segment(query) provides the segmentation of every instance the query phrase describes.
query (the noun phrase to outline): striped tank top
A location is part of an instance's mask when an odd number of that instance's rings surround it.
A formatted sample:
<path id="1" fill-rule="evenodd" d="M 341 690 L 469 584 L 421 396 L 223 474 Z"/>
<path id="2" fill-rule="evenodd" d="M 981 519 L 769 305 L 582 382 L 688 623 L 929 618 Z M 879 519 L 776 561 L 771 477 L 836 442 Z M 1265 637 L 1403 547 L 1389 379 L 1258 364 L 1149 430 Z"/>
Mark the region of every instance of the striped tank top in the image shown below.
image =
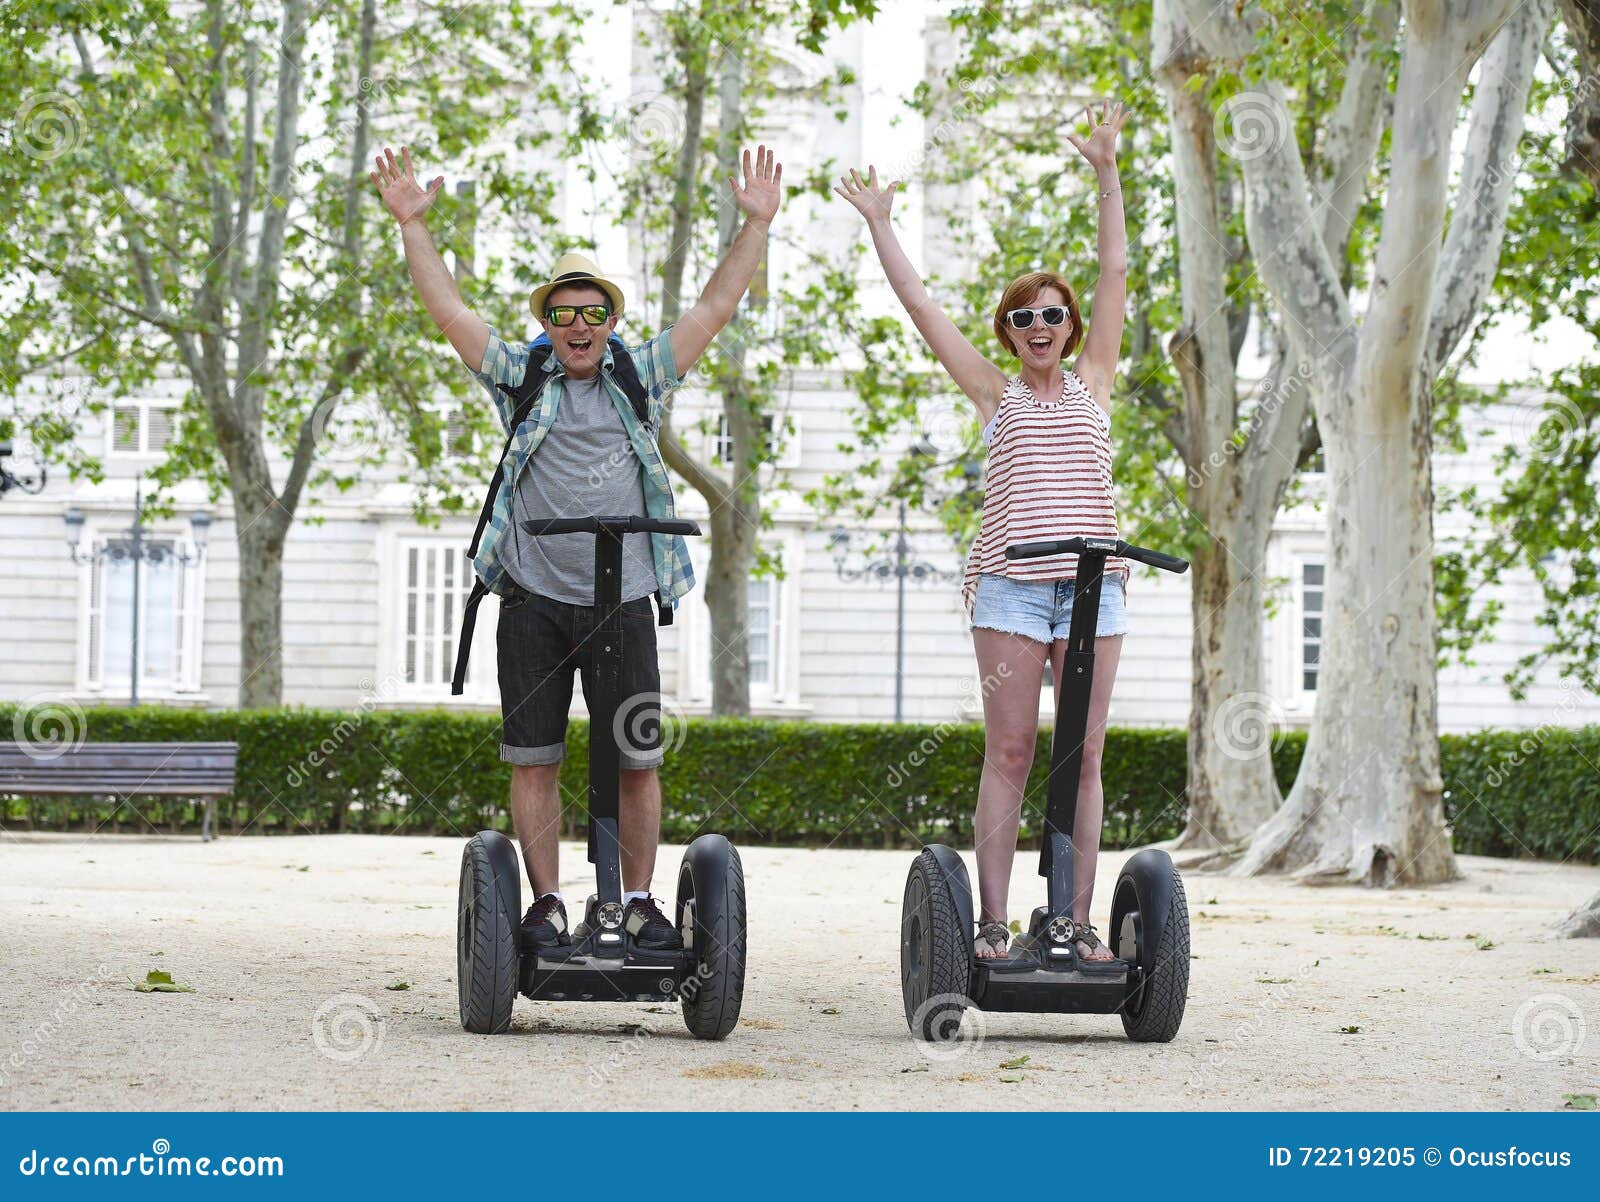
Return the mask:
<path id="1" fill-rule="evenodd" d="M 1067 555 L 1012 561 L 1004 558 L 1005 547 L 1018 543 L 1072 536 L 1119 537 L 1112 489 L 1110 418 L 1073 371 L 1066 370 L 1059 399 L 1040 402 L 1018 376 L 1009 380 L 998 408 L 983 434 L 988 445 L 987 478 L 980 529 L 967 560 L 962 591 L 968 614 L 972 614 L 979 575 L 990 574 L 1024 580 L 1051 581 L 1075 578 L 1077 556 Z M 1129 575 L 1127 561 L 1108 556 L 1104 571 Z"/>

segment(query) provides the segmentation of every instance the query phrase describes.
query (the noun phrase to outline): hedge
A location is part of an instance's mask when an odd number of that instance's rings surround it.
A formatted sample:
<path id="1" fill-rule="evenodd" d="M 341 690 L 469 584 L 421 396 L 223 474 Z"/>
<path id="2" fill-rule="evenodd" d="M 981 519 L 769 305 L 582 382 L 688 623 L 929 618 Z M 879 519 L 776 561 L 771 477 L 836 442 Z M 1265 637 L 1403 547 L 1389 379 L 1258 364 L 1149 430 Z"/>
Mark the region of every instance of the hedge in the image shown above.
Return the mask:
<path id="1" fill-rule="evenodd" d="M 205 711 L 108 707 L 70 713 L 71 736 L 94 742 L 237 740 L 240 746 L 237 789 L 218 805 L 221 830 L 269 834 L 341 831 L 463 835 L 484 827 L 510 828 L 506 802 L 510 771 L 498 760 L 499 718 L 491 714 L 442 711 Z M 830 724 L 706 718 L 667 726 L 670 750 L 662 771 L 664 838 L 679 842 L 712 828 L 741 843 L 905 847 L 932 840 L 969 844 L 983 732 L 979 724 Z M 1447 812 L 1460 853 L 1596 860 L 1600 849 L 1600 727 L 1485 732 L 1441 738 Z M 1107 735 L 1102 773 L 1107 799 L 1102 845 L 1117 849 L 1170 838 L 1181 830 L 1185 811 L 1185 732 L 1177 729 L 1111 728 Z M 198 824 L 194 802 L 154 797 L 125 801 L 14 797 L 0 801 L 0 824 L 10 829 L 187 830 Z M 573 722 L 561 778 L 566 834 L 581 831 L 586 787 L 587 724 Z M 1033 839 L 1047 781 L 1049 731 L 1043 730 L 1030 782 L 1022 837 Z M 1281 787 L 1291 785 L 1304 749 L 1303 732 L 1276 737 L 1271 754 Z M 25 735 L 27 710 L 0 704 L 0 730 Z"/>

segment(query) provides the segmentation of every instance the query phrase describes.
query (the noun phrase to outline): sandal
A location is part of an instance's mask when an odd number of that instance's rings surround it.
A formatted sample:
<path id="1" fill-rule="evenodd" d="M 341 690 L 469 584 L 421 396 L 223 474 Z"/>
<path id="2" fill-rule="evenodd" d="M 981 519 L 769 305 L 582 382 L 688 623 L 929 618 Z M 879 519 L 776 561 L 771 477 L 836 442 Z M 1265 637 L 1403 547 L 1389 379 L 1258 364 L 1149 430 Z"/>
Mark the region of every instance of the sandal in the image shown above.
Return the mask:
<path id="1" fill-rule="evenodd" d="M 1076 953 L 1076 945 L 1081 942 L 1092 951 L 1103 949 L 1110 951 L 1097 934 L 1093 924 L 1074 923 L 1073 945 L 1075 957 L 1079 966 L 1090 970 L 1116 967 L 1120 968 L 1123 964 L 1113 954 L 1112 958 L 1103 960 L 1091 959 Z"/>
<path id="2" fill-rule="evenodd" d="M 980 959 L 1003 958 L 1006 951 L 1010 933 L 1008 926 L 1003 922 L 994 921 L 978 925 L 977 942 L 988 944 L 991 949 L 1001 954 L 997 957 L 979 957 Z"/>

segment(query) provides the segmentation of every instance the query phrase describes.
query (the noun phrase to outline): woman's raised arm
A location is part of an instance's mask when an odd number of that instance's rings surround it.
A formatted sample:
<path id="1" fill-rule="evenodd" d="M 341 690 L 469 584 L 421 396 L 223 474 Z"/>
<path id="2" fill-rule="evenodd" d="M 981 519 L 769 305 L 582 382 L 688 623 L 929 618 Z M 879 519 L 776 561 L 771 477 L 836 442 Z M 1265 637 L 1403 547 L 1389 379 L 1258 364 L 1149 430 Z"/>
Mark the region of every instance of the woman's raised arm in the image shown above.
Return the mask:
<path id="1" fill-rule="evenodd" d="M 893 196 L 901 181 L 881 186 L 874 166 L 865 181 L 854 168 L 834 191 L 860 211 L 866 221 L 879 259 L 889 282 L 917 329 L 954 382 L 976 404 L 982 421 L 986 423 L 997 409 L 1007 380 L 1002 370 L 981 354 L 936 304 L 896 238 L 890 217 Z"/>

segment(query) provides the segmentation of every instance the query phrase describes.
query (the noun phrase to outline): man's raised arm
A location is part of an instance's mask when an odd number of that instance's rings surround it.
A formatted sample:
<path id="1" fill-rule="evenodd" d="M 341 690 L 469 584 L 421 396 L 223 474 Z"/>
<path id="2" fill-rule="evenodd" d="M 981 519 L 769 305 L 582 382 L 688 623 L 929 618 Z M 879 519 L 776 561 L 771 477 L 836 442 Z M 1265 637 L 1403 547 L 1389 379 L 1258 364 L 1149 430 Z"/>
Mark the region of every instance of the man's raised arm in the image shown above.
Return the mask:
<path id="1" fill-rule="evenodd" d="M 437 177 L 425 191 L 417 184 L 408 148 L 403 146 L 399 162 L 388 147 L 375 161 L 377 170 L 368 175 L 379 189 L 385 205 L 400 225 L 408 268 L 422 304 L 469 369 L 475 372 L 481 370 L 489 335 L 488 325 L 464 305 L 452 273 L 444 262 L 425 223 L 425 215 L 443 186 L 443 176 Z"/>
<path id="2" fill-rule="evenodd" d="M 766 247 L 768 228 L 779 207 L 781 196 L 781 165 L 775 161 L 775 153 L 759 145 L 753 165 L 749 150 L 743 152 L 744 186 L 729 176 L 733 197 L 746 218 L 723 260 L 717 267 L 696 304 L 671 328 L 671 343 L 678 376 L 684 376 L 730 319 L 749 286 Z"/>

